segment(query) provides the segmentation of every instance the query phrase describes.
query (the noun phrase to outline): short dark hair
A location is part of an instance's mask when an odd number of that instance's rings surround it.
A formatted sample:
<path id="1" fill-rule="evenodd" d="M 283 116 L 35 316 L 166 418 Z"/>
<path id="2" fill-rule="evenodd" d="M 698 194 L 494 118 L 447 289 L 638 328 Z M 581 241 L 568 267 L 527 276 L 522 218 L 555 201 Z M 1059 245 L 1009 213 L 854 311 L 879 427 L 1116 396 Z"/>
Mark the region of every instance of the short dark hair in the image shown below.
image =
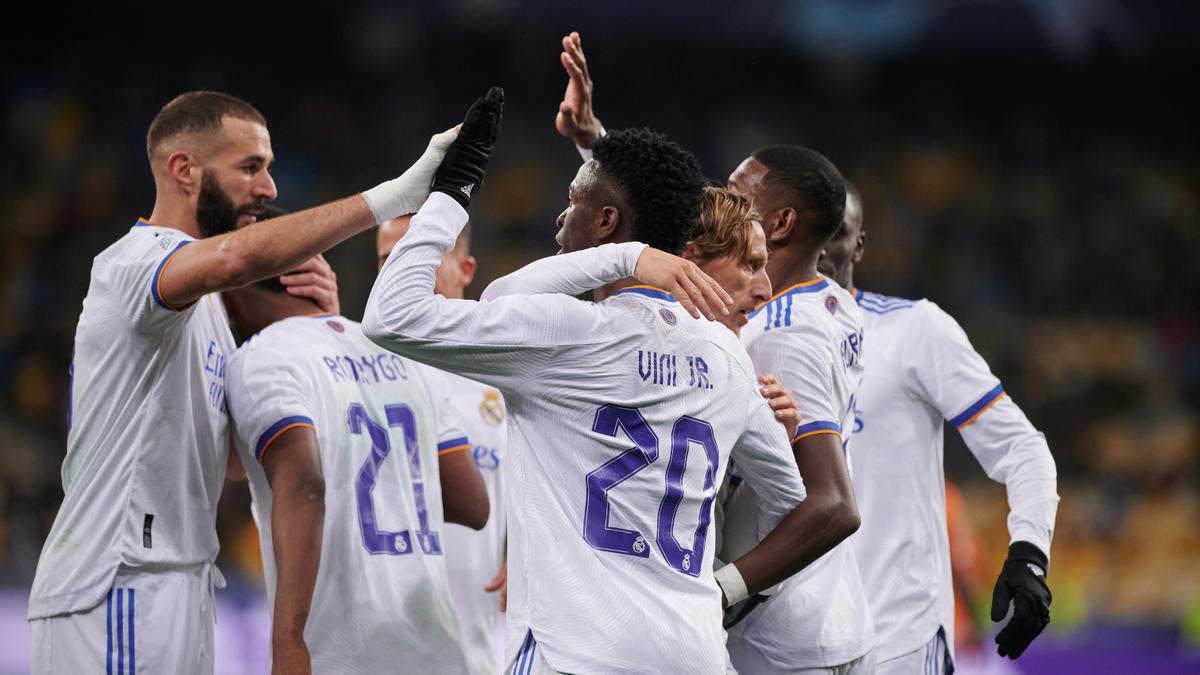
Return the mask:
<path id="1" fill-rule="evenodd" d="M 845 180 L 832 162 L 818 152 L 804 147 L 782 145 L 763 148 L 753 152 L 752 157 L 769 169 L 762 182 L 787 195 L 789 199 L 785 206 L 789 206 L 808 216 L 812 236 L 817 243 L 824 243 L 834 235 L 842 223 L 846 199 Z"/>
<path id="2" fill-rule="evenodd" d="M 665 136 L 646 128 L 616 130 L 597 140 L 593 146 L 593 156 L 599 163 L 601 173 L 614 181 L 626 197 L 632 210 L 631 236 L 634 240 L 671 253 L 681 253 L 700 213 L 705 179 L 696 157 Z"/>
<path id="3" fill-rule="evenodd" d="M 160 110 L 151 123 L 147 135 L 147 154 L 152 160 L 156 148 L 165 140 L 182 133 L 213 133 L 221 128 L 223 118 L 227 116 L 266 125 L 265 118 L 250 104 L 236 97 L 219 92 L 200 90 L 183 94 L 170 101 Z"/>

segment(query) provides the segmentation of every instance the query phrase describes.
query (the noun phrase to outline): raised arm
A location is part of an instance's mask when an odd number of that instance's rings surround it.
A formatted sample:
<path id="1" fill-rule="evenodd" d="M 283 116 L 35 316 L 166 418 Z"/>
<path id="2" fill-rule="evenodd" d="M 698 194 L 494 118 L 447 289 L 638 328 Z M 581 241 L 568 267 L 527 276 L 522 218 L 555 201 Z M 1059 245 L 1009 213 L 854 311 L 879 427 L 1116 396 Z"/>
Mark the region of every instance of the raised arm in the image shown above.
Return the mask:
<path id="1" fill-rule="evenodd" d="M 365 335 L 385 348 L 442 370 L 457 373 L 509 392 L 539 373 L 550 357 L 564 345 L 603 339 L 608 330 L 597 308 L 565 296 L 551 295 L 507 297 L 488 303 L 443 298 L 433 293 L 435 272 L 443 254 L 451 248 L 466 221 L 470 196 L 477 193 L 498 132 L 504 93 L 496 87 L 474 105 L 434 179 L 433 193 L 413 218 L 408 234 L 400 240 L 383 266 L 371 292 L 362 324 Z"/>
<path id="2" fill-rule="evenodd" d="M 585 159 L 590 158 L 590 149 L 594 141 L 605 133 L 604 127 L 593 112 L 593 84 L 585 57 L 582 50 L 580 33 L 573 32 L 562 39 L 563 50 L 560 55 L 560 60 L 569 78 L 565 92 L 556 117 L 556 128 L 560 134 L 574 141 L 580 151 L 588 153 Z"/>
<path id="3" fill-rule="evenodd" d="M 386 219 L 412 212 L 423 202 L 429 191 L 429 182 L 456 133 L 452 130 L 434 136 L 422 157 L 401 176 L 360 194 L 310 209 L 253 224 L 229 233 L 188 242 L 179 247 L 158 272 L 157 291 L 159 299 L 168 307 L 183 309 L 199 298 L 212 292 L 243 286 L 258 280 L 286 272 L 351 236 Z"/>

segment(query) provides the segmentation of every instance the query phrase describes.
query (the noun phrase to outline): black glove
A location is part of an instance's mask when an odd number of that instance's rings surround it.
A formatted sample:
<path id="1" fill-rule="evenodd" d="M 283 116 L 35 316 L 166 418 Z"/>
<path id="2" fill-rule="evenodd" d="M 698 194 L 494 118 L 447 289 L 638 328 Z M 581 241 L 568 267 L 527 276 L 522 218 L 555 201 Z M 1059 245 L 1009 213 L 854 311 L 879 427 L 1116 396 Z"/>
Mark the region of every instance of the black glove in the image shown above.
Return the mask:
<path id="1" fill-rule="evenodd" d="M 1052 597 L 1046 582 L 1047 556 L 1035 546 L 1027 542 L 1017 541 L 1010 545 L 1008 558 L 1003 566 L 995 586 L 991 610 L 991 619 L 995 622 L 1002 621 L 1007 614 L 1010 600 L 1013 606 L 1013 617 L 995 638 L 999 654 L 1016 660 L 1049 623 L 1049 607 Z"/>
<path id="2" fill-rule="evenodd" d="M 498 137 L 503 110 L 504 91 L 499 87 L 492 87 L 485 96 L 476 100 L 468 111 L 457 138 L 450 146 L 435 174 L 431 186 L 431 191 L 441 192 L 454 198 L 464 209 L 469 207 L 471 196 L 476 193 L 482 184 L 489 158 Z"/>

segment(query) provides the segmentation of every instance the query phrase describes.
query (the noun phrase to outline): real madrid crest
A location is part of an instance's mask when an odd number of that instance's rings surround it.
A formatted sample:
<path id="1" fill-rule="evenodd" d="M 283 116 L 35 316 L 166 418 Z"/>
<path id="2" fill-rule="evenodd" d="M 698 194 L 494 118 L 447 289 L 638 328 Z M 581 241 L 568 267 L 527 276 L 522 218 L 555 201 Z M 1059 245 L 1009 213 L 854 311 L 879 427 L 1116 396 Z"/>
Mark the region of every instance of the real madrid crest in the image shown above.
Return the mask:
<path id="1" fill-rule="evenodd" d="M 481 417 L 485 422 L 493 426 L 498 426 L 504 422 L 505 416 L 505 411 L 499 390 L 489 389 L 483 392 L 483 400 L 480 405 L 479 409 Z"/>

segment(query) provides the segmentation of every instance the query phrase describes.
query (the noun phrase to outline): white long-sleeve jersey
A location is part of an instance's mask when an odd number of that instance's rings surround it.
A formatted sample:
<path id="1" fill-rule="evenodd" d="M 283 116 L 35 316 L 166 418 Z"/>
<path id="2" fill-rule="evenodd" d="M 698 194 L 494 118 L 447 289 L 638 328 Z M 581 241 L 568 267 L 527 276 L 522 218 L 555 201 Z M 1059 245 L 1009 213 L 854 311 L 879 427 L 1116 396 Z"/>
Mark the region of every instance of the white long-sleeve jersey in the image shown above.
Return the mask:
<path id="1" fill-rule="evenodd" d="M 268 597 L 273 607 L 277 588 L 272 523 L 272 490 L 261 463 L 281 433 L 295 427 L 311 427 L 317 437 L 325 487 L 325 510 L 319 567 L 305 633 L 315 673 L 429 672 L 468 673 L 447 579 L 445 533 L 438 455 L 469 450 L 470 444 L 451 399 L 447 375 L 389 352 L 365 339 L 358 324 L 339 316 L 291 317 L 271 325 L 243 345 L 229 361 L 229 401 L 236 431 L 236 446 L 248 476 L 259 534 Z"/>
<path id="2" fill-rule="evenodd" d="M 187 307 L 173 307 L 160 296 L 157 283 L 176 253 L 194 240 L 181 231 L 141 221 L 94 259 L 89 286 L 75 334 L 67 450 L 62 469 L 64 499 L 42 551 L 30 596 L 29 620 L 91 609 L 104 601 L 120 566 L 155 568 L 211 565 L 219 550 L 214 520 L 228 453 L 228 418 L 225 405 L 225 364 L 235 347 L 223 306 L 217 294 L 206 295 Z"/>
<path id="3" fill-rule="evenodd" d="M 892 659 L 927 643 L 941 626 L 947 632 L 947 643 L 953 646 L 953 594 L 947 534 L 943 456 L 943 421 L 958 428 L 968 446 L 990 478 L 1006 484 L 1010 509 L 1008 524 L 1011 539 L 1028 541 L 1048 555 L 1058 502 L 1055 464 L 1045 439 L 1009 397 L 955 320 L 929 300 L 913 301 L 859 291 L 854 294 L 862 310 L 871 346 L 869 365 L 858 396 L 851 454 L 855 463 L 854 482 L 863 525 L 852 538 L 879 634 L 878 661 Z"/>
<path id="4" fill-rule="evenodd" d="M 452 198 L 435 192 L 415 216 L 410 231 L 395 247 L 373 288 L 364 320 L 364 333 L 379 344 L 431 365 L 498 388 L 505 397 L 510 423 L 509 560 L 509 662 L 530 630 L 550 666 L 557 670 L 582 673 L 724 672 L 726 663 L 719 590 L 712 576 L 713 546 L 706 543 L 716 490 L 724 477 L 732 447 L 742 447 L 740 470 L 777 489 L 763 496 L 764 509 L 777 521 L 801 502 L 805 493 L 785 434 L 757 392 L 750 361 L 734 336 L 719 324 L 691 319 L 666 292 L 635 287 L 595 305 L 560 295 L 510 296 L 487 302 L 447 299 L 433 294 L 434 272 L 468 218 Z"/>
<path id="5" fill-rule="evenodd" d="M 864 370 L 864 332 L 861 313 L 849 293 L 824 276 L 783 289 L 752 314 L 741 335 L 758 373 L 772 373 L 793 393 L 801 418 L 795 440 L 814 434 L 834 434 L 849 446 L 846 430 L 853 418 L 854 401 Z M 729 642 L 742 639 L 778 668 L 786 670 L 838 666 L 863 656 L 874 646 L 875 637 L 868 604 L 851 545 L 847 539 L 782 584 L 777 594 L 730 629 Z M 726 554 L 733 558 L 753 542 L 746 539 L 761 508 L 756 485 L 740 485 L 725 507 Z"/>

